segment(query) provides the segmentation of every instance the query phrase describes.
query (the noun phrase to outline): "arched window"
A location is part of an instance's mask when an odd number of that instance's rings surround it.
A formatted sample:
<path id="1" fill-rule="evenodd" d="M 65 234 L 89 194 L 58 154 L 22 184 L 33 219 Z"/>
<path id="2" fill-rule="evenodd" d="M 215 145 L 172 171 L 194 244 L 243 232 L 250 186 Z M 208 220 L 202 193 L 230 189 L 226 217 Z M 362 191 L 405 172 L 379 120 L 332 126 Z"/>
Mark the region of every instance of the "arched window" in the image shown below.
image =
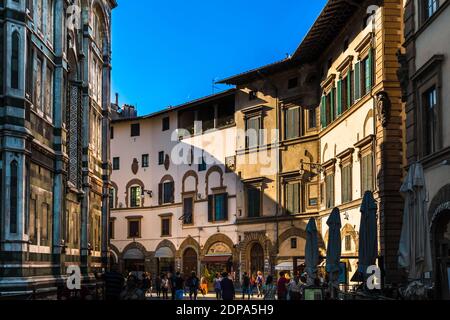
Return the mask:
<path id="1" fill-rule="evenodd" d="M 17 210 L 18 192 L 19 192 L 18 187 L 18 164 L 15 160 L 11 162 L 10 167 L 11 180 L 10 181 L 10 233 L 17 233 L 17 222 L 18 214 Z"/>
<path id="2" fill-rule="evenodd" d="M 135 185 L 130 188 L 130 207 L 133 208 L 141 207 L 141 202 L 142 190 L 140 186 Z"/>
<path id="3" fill-rule="evenodd" d="M 11 64 L 11 88 L 15 89 L 19 89 L 19 44 L 20 38 L 19 34 L 16 30 L 12 35 Z"/>

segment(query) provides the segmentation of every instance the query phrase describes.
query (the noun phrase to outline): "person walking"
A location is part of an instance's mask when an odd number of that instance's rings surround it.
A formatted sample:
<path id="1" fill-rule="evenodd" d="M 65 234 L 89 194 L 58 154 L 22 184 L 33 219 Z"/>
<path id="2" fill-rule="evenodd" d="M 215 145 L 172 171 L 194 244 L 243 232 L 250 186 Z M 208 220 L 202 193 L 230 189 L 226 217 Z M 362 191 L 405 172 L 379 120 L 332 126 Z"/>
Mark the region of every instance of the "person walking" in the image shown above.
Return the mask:
<path id="1" fill-rule="evenodd" d="M 169 288 L 171 292 L 171 298 L 172 300 L 176 300 L 176 277 L 173 273 L 169 273 L 168 278 Z"/>
<path id="2" fill-rule="evenodd" d="M 151 299 L 152 295 L 151 288 L 151 283 L 152 279 L 151 278 L 151 274 L 150 277 L 147 273 L 143 273 L 142 278 L 142 290 L 147 297 L 147 293 Z"/>
<path id="3" fill-rule="evenodd" d="M 250 300 L 250 279 L 247 273 L 248 272 L 244 272 L 242 283 L 242 299 L 245 300 L 245 296 L 248 295 L 248 300 Z"/>
<path id="4" fill-rule="evenodd" d="M 208 280 L 204 275 L 201 279 L 201 286 L 200 286 L 203 297 L 205 297 L 208 293 Z"/>
<path id="5" fill-rule="evenodd" d="M 287 284 L 289 283 L 287 279 L 286 280 L 285 272 L 280 272 L 280 279 L 278 280 L 277 287 L 277 292 L 278 300 L 287 300 Z"/>
<path id="6" fill-rule="evenodd" d="M 175 278 L 174 283 L 175 281 L 175 300 L 183 300 L 184 294 L 184 286 L 185 282 L 180 273 L 181 272 L 177 272 Z"/>
<path id="7" fill-rule="evenodd" d="M 216 273 L 214 281 L 214 290 L 216 294 L 216 299 L 219 300 L 221 299 L 222 294 L 221 283 L 222 279 L 220 277 L 219 273 Z"/>
<path id="8" fill-rule="evenodd" d="M 226 272 L 222 274 L 221 286 L 222 292 L 222 299 L 225 301 L 230 301 L 234 300 L 235 296 L 235 290 L 234 285 L 232 280 L 230 280 L 228 276 L 229 276 L 227 272 Z"/>
<path id="9" fill-rule="evenodd" d="M 197 300 L 197 297 L 199 288 L 199 284 L 200 282 L 195 272 L 192 272 L 191 276 L 188 278 L 187 285 L 189 289 L 189 296 L 190 300 Z"/>
<path id="10" fill-rule="evenodd" d="M 275 298 L 277 290 L 277 286 L 273 283 L 273 278 L 270 274 L 266 279 L 266 283 L 262 286 L 262 293 L 265 301 L 266 300 L 272 301 L 276 300 Z"/>
<path id="11" fill-rule="evenodd" d="M 162 296 L 163 300 L 168 300 L 168 295 L 169 287 L 169 278 L 168 280 L 167 275 L 163 274 L 161 280 L 161 286 Z"/>
<path id="12" fill-rule="evenodd" d="M 105 289 L 105 299 L 108 300 L 115 301 L 120 300 L 120 296 L 125 283 L 125 279 L 122 274 L 118 273 L 118 266 L 113 264 L 110 271 L 106 272 L 103 276 Z"/>
<path id="13" fill-rule="evenodd" d="M 258 294 L 257 296 L 259 299 L 262 295 L 262 287 L 264 284 L 264 280 L 263 273 L 260 271 L 258 271 L 256 281 L 256 286 Z"/>
<path id="14" fill-rule="evenodd" d="M 301 294 L 303 285 L 300 280 L 300 278 L 298 275 L 293 278 L 293 280 L 292 278 L 288 285 L 288 291 L 290 299 L 295 301 L 297 300 L 301 300 Z"/>
<path id="15" fill-rule="evenodd" d="M 161 298 L 161 294 L 162 290 L 161 285 L 162 277 L 161 275 L 157 275 L 155 279 L 155 286 L 156 294 L 157 298 Z"/>

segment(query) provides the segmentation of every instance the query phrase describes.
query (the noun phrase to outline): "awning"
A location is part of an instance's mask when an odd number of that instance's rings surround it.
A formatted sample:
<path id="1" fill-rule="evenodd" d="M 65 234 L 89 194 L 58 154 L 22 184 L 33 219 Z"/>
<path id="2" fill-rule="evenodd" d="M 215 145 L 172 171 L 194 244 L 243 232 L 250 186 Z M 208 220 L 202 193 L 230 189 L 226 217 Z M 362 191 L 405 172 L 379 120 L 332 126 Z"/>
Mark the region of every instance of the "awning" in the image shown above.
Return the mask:
<path id="1" fill-rule="evenodd" d="M 155 252 L 155 258 L 174 258 L 174 255 L 171 249 L 167 247 L 163 247 L 159 249 Z"/>
<path id="2" fill-rule="evenodd" d="M 123 259 L 126 260 L 144 260 L 145 258 L 143 253 L 138 249 L 130 249 L 123 255 Z"/>
<path id="3" fill-rule="evenodd" d="M 275 267 L 275 270 L 282 271 L 294 271 L 293 262 L 284 262 L 279 264 Z"/>
<path id="4" fill-rule="evenodd" d="M 219 256 L 205 256 L 202 262 L 205 263 L 227 263 L 230 259 L 233 256 L 229 255 L 223 255 Z"/>

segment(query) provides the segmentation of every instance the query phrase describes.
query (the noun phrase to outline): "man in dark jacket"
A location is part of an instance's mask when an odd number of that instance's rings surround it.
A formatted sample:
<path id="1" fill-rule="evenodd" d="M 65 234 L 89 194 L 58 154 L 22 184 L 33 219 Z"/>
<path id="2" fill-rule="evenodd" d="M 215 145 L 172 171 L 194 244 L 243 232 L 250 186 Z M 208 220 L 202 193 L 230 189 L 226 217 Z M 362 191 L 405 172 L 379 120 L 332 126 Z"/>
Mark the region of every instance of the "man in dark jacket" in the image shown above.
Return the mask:
<path id="1" fill-rule="evenodd" d="M 234 300 L 235 296 L 235 290 L 234 286 L 233 281 L 229 279 L 228 274 L 226 272 L 222 274 L 223 279 L 221 280 L 222 298 L 225 301 L 230 301 Z"/>
<path id="2" fill-rule="evenodd" d="M 198 291 L 200 286 L 199 287 L 199 282 L 200 282 L 195 272 L 192 272 L 191 277 L 188 279 L 187 284 L 188 288 L 189 286 L 189 294 L 190 300 L 197 300 Z"/>

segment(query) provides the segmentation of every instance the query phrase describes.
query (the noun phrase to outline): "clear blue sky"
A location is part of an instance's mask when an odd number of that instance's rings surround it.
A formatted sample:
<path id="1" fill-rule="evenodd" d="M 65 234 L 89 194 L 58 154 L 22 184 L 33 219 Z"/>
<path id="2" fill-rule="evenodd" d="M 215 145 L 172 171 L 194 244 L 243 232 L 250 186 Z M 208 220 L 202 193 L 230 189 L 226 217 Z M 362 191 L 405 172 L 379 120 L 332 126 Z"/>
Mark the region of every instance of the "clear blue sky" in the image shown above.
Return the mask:
<path id="1" fill-rule="evenodd" d="M 118 91 L 120 95 L 120 104 L 127 103 L 137 106 L 140 115 L 151 113 L 172 106 L 207 95 L 212 94 L 212 81 L 225 78 L 284 58 L 287 53 L 292 54 L 319 14 L 327 0 L 170 0 L 118 0 L 119 5 L 113 12 L 113 48 L 112 95 Z M 220 86 L 216 91 L 226 89 L 226 86 Z"/>

